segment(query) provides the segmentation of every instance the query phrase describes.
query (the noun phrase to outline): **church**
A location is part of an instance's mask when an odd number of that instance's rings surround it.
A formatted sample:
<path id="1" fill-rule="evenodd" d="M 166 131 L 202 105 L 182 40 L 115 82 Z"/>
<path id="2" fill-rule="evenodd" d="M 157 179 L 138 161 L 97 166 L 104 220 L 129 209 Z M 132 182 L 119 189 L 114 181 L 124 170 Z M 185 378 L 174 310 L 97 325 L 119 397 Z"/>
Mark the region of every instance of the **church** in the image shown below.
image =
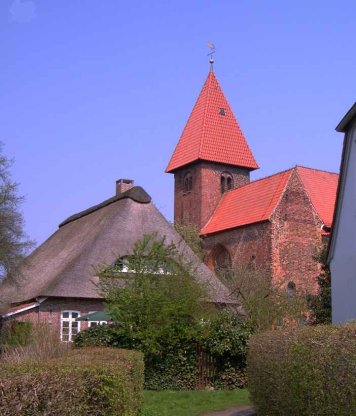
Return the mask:
<path id="1" fill-rule="evenodd" d="M 250 173 L 259 168 L 252 151 L 217 80 L 212 63 L 209 73 L 165 171 L 174 175 L 174 219 L 177 223 L 194 225 L 200 230 L 207 266 L 216 271 L 228 267 L 247 267 L 262 271 L 275 283 L 287 289 L 313 293 L 317 291 L 316 279 L 320 266 L 314 259 L 328 240 L 332 223 L 338 180 L 338 174 L 300 166 L 297 166 L 256 181 L 250 181 Z"/>
<path id="2" fill-rule="evenodd" d="M 314 293 L 318 290 L 316 280 L 320 266 L 314 259 L 328 240 L 332 224 L 338 178 L 338 174 L 299 166 L 254 181 L 250 181 L 250 173 L 259 167 L 244 135 L 227 101 L 211 67 L 204 85 L 167 167 L 166 172 L 174 174 L 174 218 L 176 223 L 196 225 L 202 238 L 206 264 L 202 263 L 172 226 L 157 209 L 143 188 L 135 186 L 132 180 L 124 179 L 117 180 L 115 196 L 70 217 L 60 224 L 56 232 L 25 259 L 19 271 L 21 282 L 19 288 L 8 281 L 1 286 L 10 306 L 2 318 L 6 320 L 45 322 L 55 327 L 62 341 L 71 341 L 77 332 L 94 323 L 78 320 L 84 315 L 103 310 L 104 300 L 99 288 L 99 279 L 96 272 L 97 265 L 110 265 L 119 258 L 124 258 L 130 255 L 136 242 L 151 233 L 176 245 L 181 256 L 195 268 L 195 279 L 207 289 L 207 301 L 222 307 L 228 306 L 242 313 L 230 290 L 219 280 L 213 271 L 240 266 L 262 272 L 273 282 L 288 290 Z"/>

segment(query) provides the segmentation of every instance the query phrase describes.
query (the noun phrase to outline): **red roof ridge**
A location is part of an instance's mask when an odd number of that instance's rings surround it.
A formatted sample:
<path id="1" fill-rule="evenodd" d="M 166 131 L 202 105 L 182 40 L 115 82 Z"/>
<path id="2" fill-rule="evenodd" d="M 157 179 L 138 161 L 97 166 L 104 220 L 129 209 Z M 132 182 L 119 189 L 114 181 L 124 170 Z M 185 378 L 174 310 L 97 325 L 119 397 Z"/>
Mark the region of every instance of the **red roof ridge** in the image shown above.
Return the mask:
<path id="1" fill-rule="evenodd" d="M 298 168 L 302 168 L 306 169 L 311 170 L 333 174 L 338 176 L 339 174 L 337 173 L 324 170 L 315 168 L 312 168 L 300 165 L 295 165 L 295 166 L 283 170 L 257 179 L 252 180 L 248 183 L 243 185 L 238 188 L 232 189 L 224 193 L 224 196 L 229 193 L 231 193 L 238 190 L 239 189 L 246 187 L 253 183 L 255 183 L 259 181 L 265 180 L 274 176 L 276 176 L 287 172 L 290 171 L 296 170 Z M 220 203 L 224 198 L 221 198 Z"/>
<path id="2" fill-rule="evenodd" d="M 339 173 L 326 170 L 317 168 L 313 168 L 301 165 L 295 165 L 295 168 L 300 168 L 316 171 L 323 172 L 336 175 L 339 175 Z"/>
<path id="3" fill-rule="evenodd" d="M 286 169 L 269 175 L 264 177 L 253 180 L 252 180 L 248 183 L 237 188 L 230 190 L 224 193 L 230 193 L 242 188 L 249 186 L 249 185 L 272 177 L 275 176 L 285 173 L 289 171 L 291 171 L 296 168 L 294 167 L 292 168 Z"/>
<path id="4" fill-rule="evenodd" d="M 280 174 L 290 172 L 288 179 L 286 181 L 282 191 L 280 193 L 279 197 L 274 206 L 274 207 L 270 213 L 270 214 L 268 217 L 269 221 L 276 210 L 280 202 L 283 197 L 285 191 L 287 187 L 289 181 L 294 170 L 294 168 L 280 172 Z M 273 200 L 273 196 L 272 195 L 271 200 Z M 267 207 L 266 210 L 267 212 Z M 276 191 L 277 193 L 277 190 Z"/>
<path id="5" fill-rule="evenodd" d="M 211 73 L 215 78 L 215 75 L 212 70 L 211 68 L 208 75 L 209 84 L 208 82 L 208 89 L 205 101 L 204 111 L 202 127 L 200 138 L 199 149 L 199 155 L 201 155 L 201 152 L 204 134 L 206 126 L 207 104 L 206 106 L 206 102 L 207 103 L 209 99 L 209 95 L 211 91 L 210 87 L 211 83 Z"/>

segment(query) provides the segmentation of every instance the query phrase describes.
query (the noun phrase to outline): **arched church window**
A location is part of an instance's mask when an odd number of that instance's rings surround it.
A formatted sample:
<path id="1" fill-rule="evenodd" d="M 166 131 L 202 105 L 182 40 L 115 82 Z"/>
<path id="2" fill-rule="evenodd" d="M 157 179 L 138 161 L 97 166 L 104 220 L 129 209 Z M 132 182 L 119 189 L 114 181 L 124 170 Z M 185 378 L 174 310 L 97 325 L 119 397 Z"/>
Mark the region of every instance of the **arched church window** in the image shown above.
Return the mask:
<path id="1" fill-rule="evenodd" d="M 287 294 L 289 298 L 293 298 L 295 295 L 296 290 L 296 286 L 294 282 L 292 281 L 290 281 L 287 286 Z"/>
<path id="2" fill-rule="evenodd" d="M 183 183 L 183 188 L 184 192 L 188 192 L 192 190 L 193 180 L 192 181 L 192 176 L 191 172 L 187 172 L 184 176 Z"/>
<path id="3" fill-rule="evenodd" d="M 221 175 L 221 193 L 223 193 L 229 190 L 233 189 L 233 178 L 231 173 L 229 172 L 223 172 Z"/>
<path id="4" fill-rule="evenodd" d="M 229 252 L 223 245 L 219 244 L 214 247 L 214 248 L 212 252 L 212 259 L 215 272 L 226 277 L 227 275 L 231 273 L 232 264 L 231 257 Z"/>
<path id="5" fill-rule="evenodd" d="M 225 176 L 222 175 L 221 178 L 221 193 L 224 193 L 225 192 L 226 182 Z"/>

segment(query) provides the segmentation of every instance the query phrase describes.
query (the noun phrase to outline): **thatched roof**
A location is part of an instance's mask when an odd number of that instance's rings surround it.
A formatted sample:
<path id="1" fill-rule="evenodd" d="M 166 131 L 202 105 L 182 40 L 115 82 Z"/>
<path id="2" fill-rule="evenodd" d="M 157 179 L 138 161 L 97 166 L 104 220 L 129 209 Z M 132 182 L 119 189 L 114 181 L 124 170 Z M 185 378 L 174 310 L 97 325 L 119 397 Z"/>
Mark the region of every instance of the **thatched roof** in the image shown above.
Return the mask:
<path id="1" fill-rule="evenodd" d="M 23 285 L 11 302 L 24 302 L 41 296 L 83 298 L 100 298 L 96 285 L 98 281 L 94 268 L 99 265 L 111 265 L 119 256 L 126 256 L 131 254 L 135 242 L 142 239 L 143 235 L 157 233 L 157 237 L 164 237 L 167 244 L 173 242 L 186 261 L 191 263 L 195 270 L 196 279 L 207 287 L 209 299 L 217 303 L 236 303 L 230 298 L 228 290 L 208 268 L 197 257 L 181 238 L 174 228 L 163 216 L 153 204 L 149 195 L 141 187 L 134 187 L 127 191 L 102 203 L 70 217 L 59 225 L 59 229 L 27 258 L 21 270 Z"/>

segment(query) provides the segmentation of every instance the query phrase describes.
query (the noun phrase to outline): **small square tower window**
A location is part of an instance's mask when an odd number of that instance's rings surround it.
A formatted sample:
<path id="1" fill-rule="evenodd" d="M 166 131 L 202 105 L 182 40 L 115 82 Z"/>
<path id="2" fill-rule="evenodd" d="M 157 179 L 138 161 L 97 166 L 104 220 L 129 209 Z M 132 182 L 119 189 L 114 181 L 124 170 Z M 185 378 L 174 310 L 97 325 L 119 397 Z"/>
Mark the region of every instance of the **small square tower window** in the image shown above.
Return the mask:
<path id="1" fill-rule="evenodd" d="M 227 115 L 226 114 L 226 109 L 224 108 L 219 108 L 219 114 L 223 116 Z"/>

